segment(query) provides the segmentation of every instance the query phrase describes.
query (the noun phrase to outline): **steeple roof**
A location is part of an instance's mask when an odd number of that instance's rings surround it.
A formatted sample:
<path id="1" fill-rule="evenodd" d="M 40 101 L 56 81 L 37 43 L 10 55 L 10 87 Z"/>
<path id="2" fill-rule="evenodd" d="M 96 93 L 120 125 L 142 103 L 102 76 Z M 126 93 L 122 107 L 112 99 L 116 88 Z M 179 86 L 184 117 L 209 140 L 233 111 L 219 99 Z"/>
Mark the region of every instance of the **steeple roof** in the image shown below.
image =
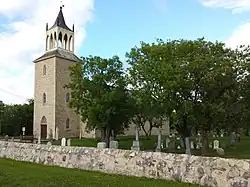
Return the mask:
<path id="1" fill-rule="evenodd" d="M 54 24 L 50 29 L 52 29 L 56 27 L 60 27 L 67 30 L 72 31 L 66 24 L 63 14 L 62 10 L 62 6 L 61 5 L 60 10 Z"/>

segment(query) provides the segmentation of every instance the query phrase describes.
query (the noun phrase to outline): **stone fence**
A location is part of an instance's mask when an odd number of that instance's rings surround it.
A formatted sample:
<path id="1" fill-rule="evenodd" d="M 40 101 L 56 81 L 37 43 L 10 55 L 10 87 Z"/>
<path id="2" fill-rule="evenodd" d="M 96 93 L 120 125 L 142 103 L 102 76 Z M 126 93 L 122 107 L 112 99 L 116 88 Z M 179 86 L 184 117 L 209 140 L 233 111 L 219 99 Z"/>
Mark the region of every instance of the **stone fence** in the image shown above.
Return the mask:
<path id="1" fill-rule="evenodd" d="M 53 146 L 37 144 L 29 144 L 12 142 L 0 141 L 0 158 L 8 158 L 21 161 L 25 161 L 50 165 L 54 165 L 69 168 L 77 168 L 85 170 L 97 171 L 117 174 L 134 176 L 168 180 L 173 180 L 182 182 L 193 183 L 204 185 L 222 187 L 248 187 L 250 184 L 248 180 L 250 177 L 250 160 L 240 160 L 209 157 L 203 157 L 173 154 L 169 154 L 157 152 L 151 152 L 135 151 L 115 149 L 103 149 L 79 147 L 59 146 Z"/>

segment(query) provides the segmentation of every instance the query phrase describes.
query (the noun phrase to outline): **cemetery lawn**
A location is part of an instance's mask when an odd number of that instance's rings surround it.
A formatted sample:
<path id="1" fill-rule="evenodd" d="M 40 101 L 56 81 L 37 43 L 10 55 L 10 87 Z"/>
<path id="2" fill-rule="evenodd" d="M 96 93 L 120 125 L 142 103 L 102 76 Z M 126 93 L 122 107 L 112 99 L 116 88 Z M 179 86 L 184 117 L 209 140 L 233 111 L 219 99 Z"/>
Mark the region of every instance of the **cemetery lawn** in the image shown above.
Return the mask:
<path id="1" fill-rule="evenodd" d="M 220 147 L 222 147 L 225 151 L 225 155 L 220 157 L 232 158 L 243 159 L 250 159 L 250 151 L 249 147 L 250 143 L 250 137 L 248 136 L 243 136 L 242 135 L 240 143 L 236 141 L 234 146 L 230 146 L 230 140 L 229 136 L 224 136 L 226 137 L 219 137 L 218 139 L 220 142 Z M 157 136 L 151 136 L 149 140 L 144 136 L 140 136 L 140 143 L 143 151 L 144 150 L 155 150 L 155 144 L 157 141 Z M 96 147 L 98 142 L 98 140 L 94 139 L 90 139 L 84 138 L 80 140 L 78 139 L 72 139 L 72 143 L 71 141 L 72 146 L 92 147 Z M 121 136 L 116 139 L 119 143 L 119 149 L 125 149 L 130 150 L 131 148 L 132 143 L 134 139 L 134 136 Z M 217 157 L 218 155 L 215 150 L 211 149 L 209 149 L 207 153 L 202 156 L 215 156 Z M 175 150 L 171 149 L 169 150 L 162 150 L 163 152 L 180 153 L 185 153 L 185 150 Z M 199 150 L 192 150 L 192 154 L 195 155 L 199 156 L 201 155 L 201 151 Z M 211 137 L 209 140 L 211 142 L 215 139 Z M 194 140 L 194 137 L 189 140 Z M 163 139 L 165 139 L 164 136 Z"/>
<path id="2" fill-rule="evenodd" d="M 131 177 L 115 175 L 111 175 L 100 173 L 83 171 L 75 169 L 70 169 L 58 167 L 51 166 L 47 166 L 36 164 L 15 161 L 7 159 L 0 159 L 0 187 L 39 187 L 37 186 L 45 187 L 66 187 L 70 186 L 75 187 L 132 187 L 197 187 L 201 185 L 195 185 L 179 183 L 171 182 L 167 181 L 142 178 Z"/>

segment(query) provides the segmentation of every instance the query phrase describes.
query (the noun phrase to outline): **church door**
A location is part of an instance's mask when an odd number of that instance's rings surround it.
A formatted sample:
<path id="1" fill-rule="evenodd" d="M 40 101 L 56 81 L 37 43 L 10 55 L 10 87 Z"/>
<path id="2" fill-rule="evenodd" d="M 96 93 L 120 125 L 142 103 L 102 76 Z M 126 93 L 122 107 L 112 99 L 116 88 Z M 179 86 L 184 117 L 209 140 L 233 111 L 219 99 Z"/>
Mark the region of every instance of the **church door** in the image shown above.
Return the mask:
<path id="1" fill-rule="evenodd" d="M 41 124 L 41 139 L 46 139 L 47 137 L 47 125 L 45 125 Z"/>

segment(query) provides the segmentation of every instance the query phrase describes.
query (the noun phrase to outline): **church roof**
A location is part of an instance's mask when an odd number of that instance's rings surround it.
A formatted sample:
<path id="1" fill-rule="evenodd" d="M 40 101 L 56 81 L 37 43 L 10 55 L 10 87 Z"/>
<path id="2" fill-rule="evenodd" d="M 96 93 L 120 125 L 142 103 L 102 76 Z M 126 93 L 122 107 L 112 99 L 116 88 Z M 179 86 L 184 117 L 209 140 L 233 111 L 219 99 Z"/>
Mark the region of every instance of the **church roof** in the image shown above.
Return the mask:
<path id="1" fill-rule="evenodd" d="M 60 27 L 67 30 L 72 31 L 66 24 L 63 14 L 62 9 L 62 7 L 60 7 L 60 10 L 54 24 L 49 30 L 55 28 L 56 27 Z"/>
<path id="2" fill-rule="evenodd" d="M 73 61 L 75 62 L 80 61 L 80 58 L 79 58 L 73 53 L 63 49 L 59 48 L 56 49 L 51 51 L 48 51 L 43 55 L 35 60 L 34 59 L 34 63 L 36 63 L 43 60 L 54 57 L 57 57 Z"/>

